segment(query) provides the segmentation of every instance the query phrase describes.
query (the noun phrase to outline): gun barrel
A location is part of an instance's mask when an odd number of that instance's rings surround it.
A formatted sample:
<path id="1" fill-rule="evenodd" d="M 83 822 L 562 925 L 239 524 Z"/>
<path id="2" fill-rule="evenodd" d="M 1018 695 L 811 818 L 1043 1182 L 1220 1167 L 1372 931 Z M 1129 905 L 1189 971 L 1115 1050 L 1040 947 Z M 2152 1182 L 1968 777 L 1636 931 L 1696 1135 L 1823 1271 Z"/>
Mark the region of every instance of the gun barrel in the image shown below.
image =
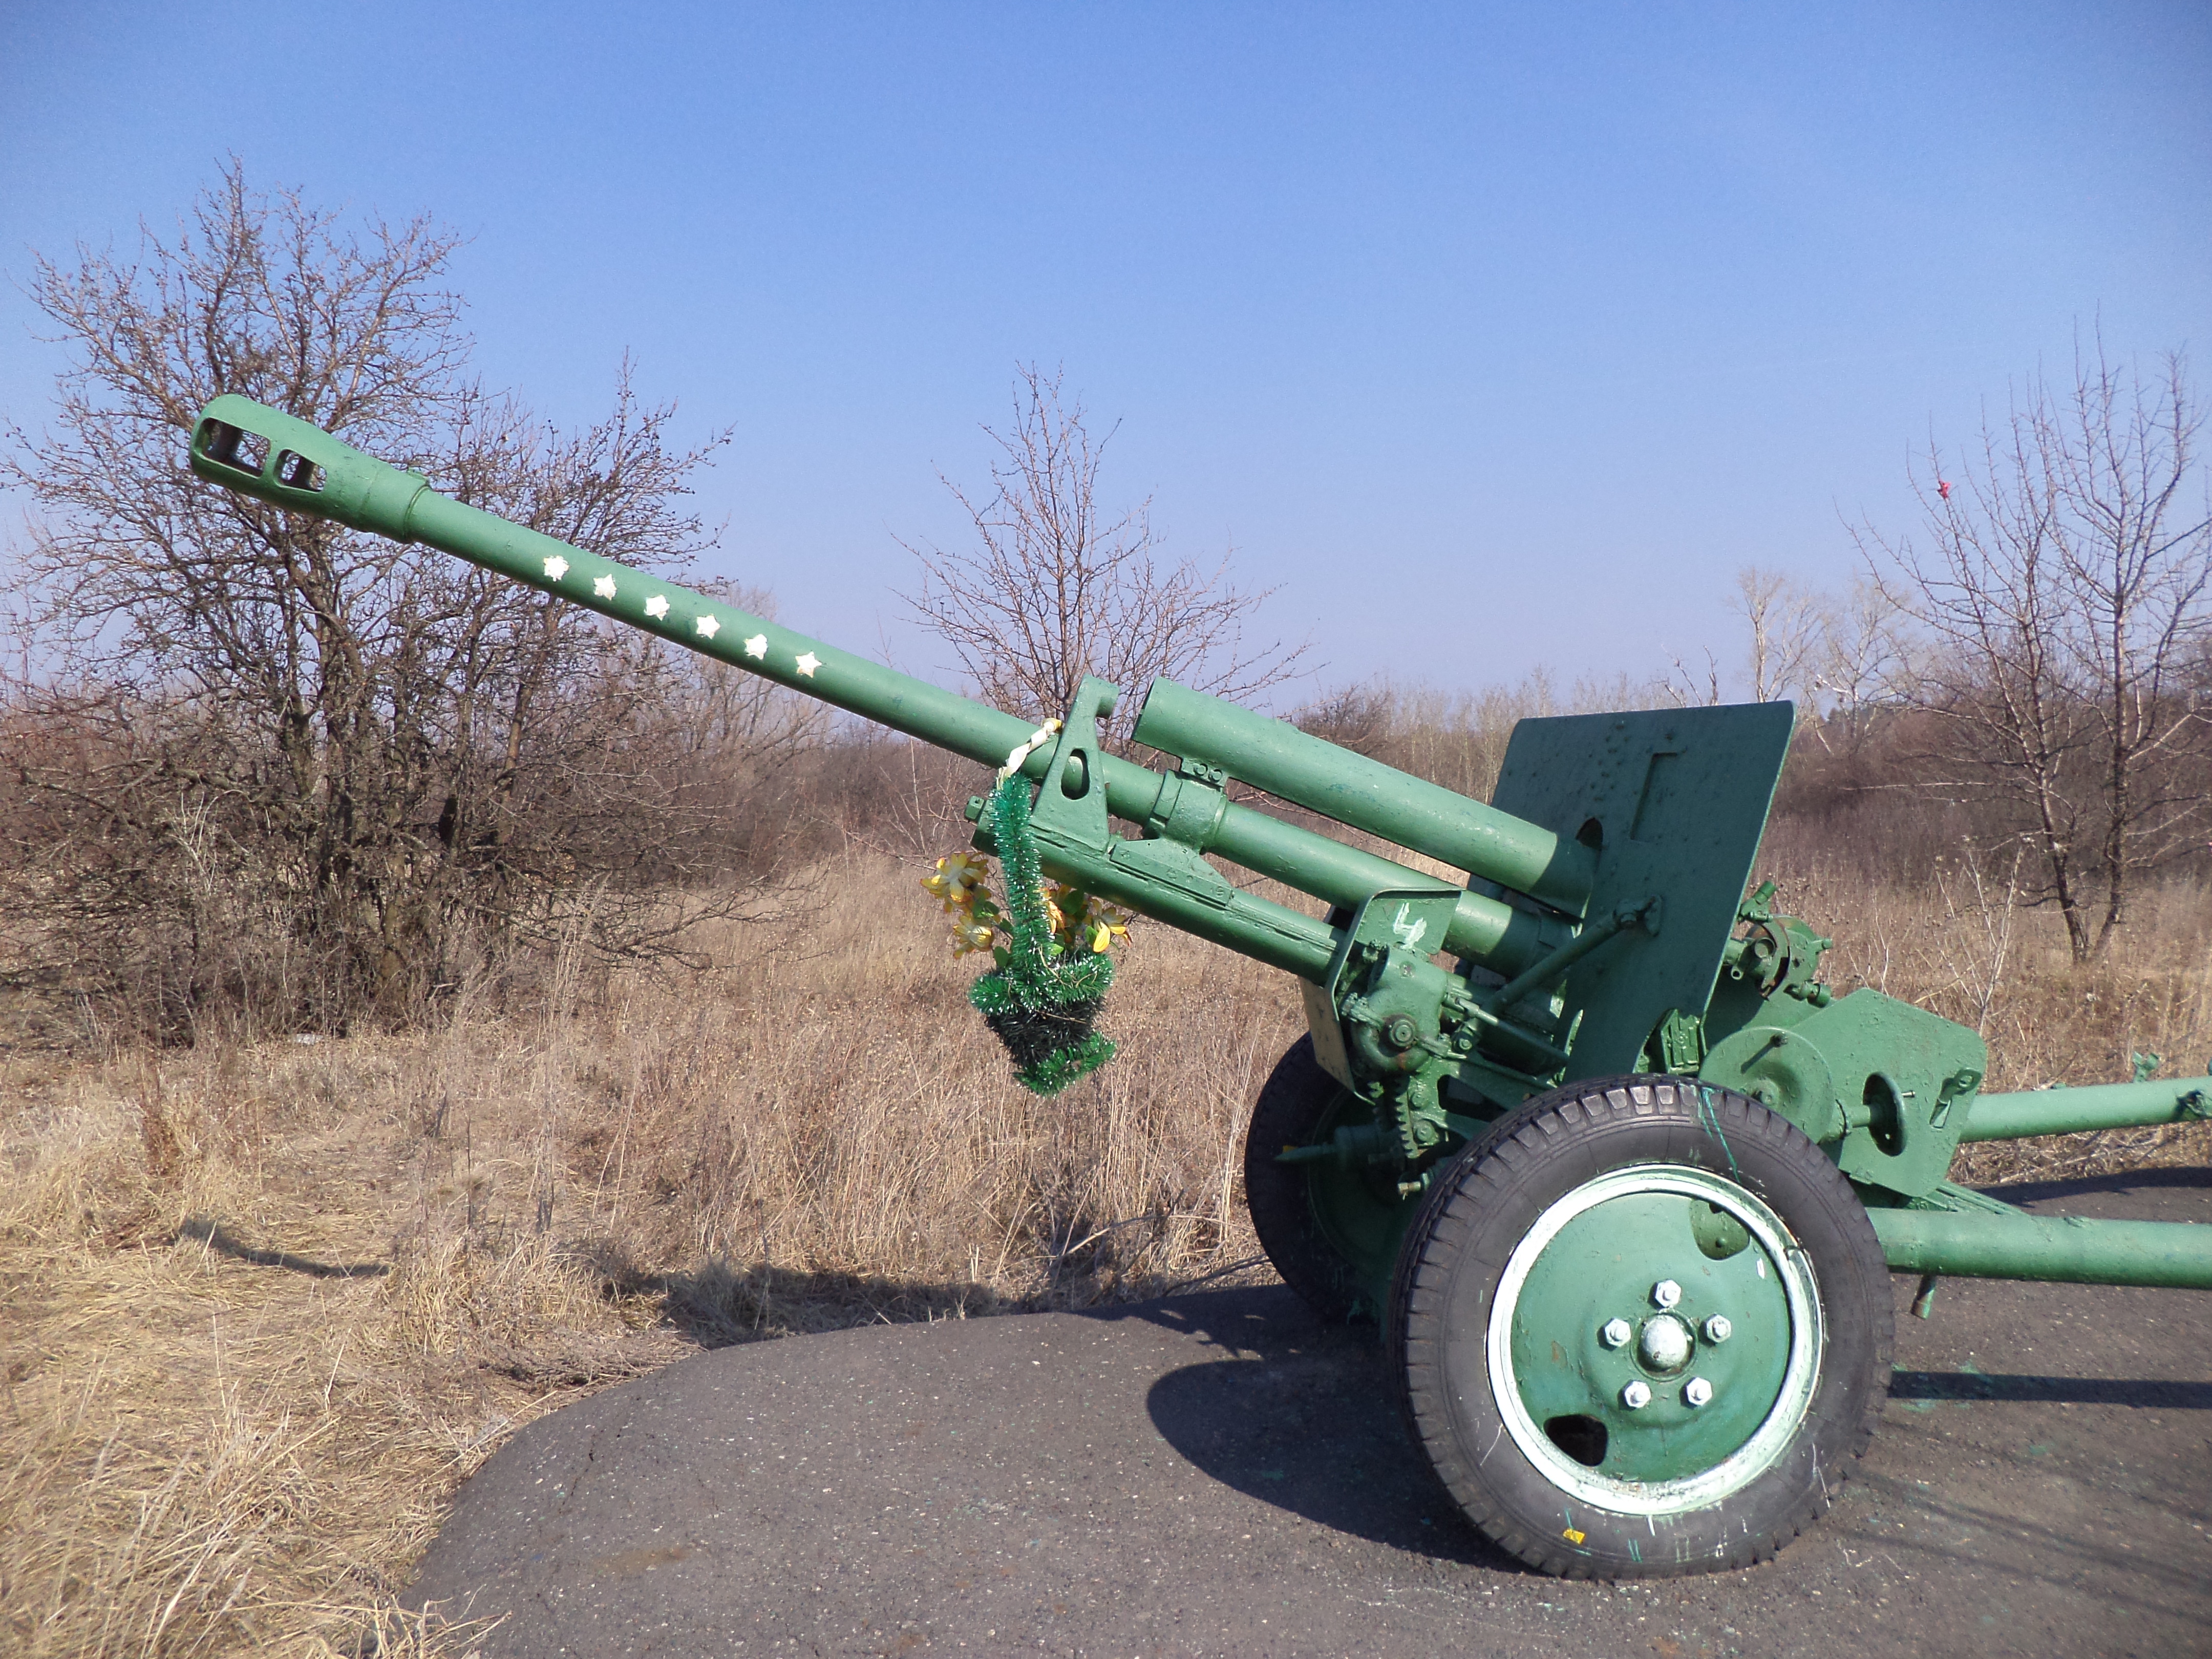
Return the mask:
<path id="1" fill-rule="evenodd" d="M 234 394 L 212 399 L 195 424 L 189 461 L 198 477 L 273 503 L 407 543 L 420 542 L 983 764 L 997 767 L 1033 735 L 1031 723 L 828 645 L 715 599 L 605 558 L 438 493 L 424 478 L 370 457 L 307 422 Z M 1451 884 L 1232 802 L 1226 804 L 1206 847 L 1223 858 L 1334 906 L 1353 907 L 1376 891 Z M 1460 890 L 1443 948 L 1512 975 L 1557 946 L 1559 932 L 1487 896 Z M 1327 955 L 1304 936 L 1326 933 L 1312 919 L 1249 894 L 1238 904 L 1266 921 L 1265 935 L 1298 939 L 1297 949 L 1254 949 L 1240 937 L 1219 940 L 1312 977 Z M 1155 815 L 1173 779 L 1116 757 L 1103 762 L 1109 811 L 1139 826 Z M 1025 776 L 1042 778 L 1051 750 L 1040 747 L 1023 767 Z"/>
<path id="2" fill-rule="evenodd" d="M 1263 715 L 1161 679 L 1151 688 L 1133 731 L 1138 741 L 1183 759 L 1217 765 L 1236 777 L 1329 818 L 1509 887 L 1577 917 L 1585 912 L 1594 880 L 1595 854 L 1581 843 Z"/>

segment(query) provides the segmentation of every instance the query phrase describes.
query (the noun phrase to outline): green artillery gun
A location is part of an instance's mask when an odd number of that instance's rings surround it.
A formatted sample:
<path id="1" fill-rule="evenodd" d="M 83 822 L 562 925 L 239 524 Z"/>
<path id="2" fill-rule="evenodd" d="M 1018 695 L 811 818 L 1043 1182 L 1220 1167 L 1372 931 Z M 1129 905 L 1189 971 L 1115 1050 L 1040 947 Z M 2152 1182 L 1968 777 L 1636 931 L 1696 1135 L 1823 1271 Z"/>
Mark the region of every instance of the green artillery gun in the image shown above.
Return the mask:
<path id="1" fill-rule="evenodd" d="M 1492 804 L 1479 803 L 1164 679 L 1150 687 L 1133 735 L 1176 764 L 1155 771 L 1108 750 L 1099 732 L 1121 690 L 1086 678 L 1062 720 L 1045 730 L 467 506 L 290 416 L 231 395 L 210 402 L 192 433 L 190 465 L 201 477 L 283 507 L 434 547 L 1005 772 L 970 815 L 1018 882 L 1045 874 L 1294 975 L 1310 1032 L 1283 1056 L 1254 1107 L 1243 1166 L 1256 1231 L 1281 1276 L 1323 1317 L 1379 1316 L 1410 1428 L 1464 1513 L 1501 1546 L 1549 1573 L 1619 1578 L 1713 1570 L 1765 1559 L 1824 1511 L 1884 1401 L 1893 1340 L 1893 1271 L 1922 1273 L 1920 1312 L 1940 1275 L 2212 1288 L 2212 1227 L 2031 1216 L 1947 1180 L 1959 1143 L 2207 1116 L 2212 1079 L 1985 1096 L 1986 1050 L 1977 1033 L 1867 988 L 1835 997 L 1817 972 L 1828 940 L 1771 908 L 1771 884 L 1744 896 L 1793 724 L 1786 702 L 1526 720 L 1515 729 Z M 1457 885 L 1231 799 L 1231 780 L 1470 875 Z M 1322 902 L 1325 921 L 1238 889 L 1208 859 L 1237 865 Z M 1063 1012 L 1078 1054 L 1097 987 L 1088 981 Z"/>

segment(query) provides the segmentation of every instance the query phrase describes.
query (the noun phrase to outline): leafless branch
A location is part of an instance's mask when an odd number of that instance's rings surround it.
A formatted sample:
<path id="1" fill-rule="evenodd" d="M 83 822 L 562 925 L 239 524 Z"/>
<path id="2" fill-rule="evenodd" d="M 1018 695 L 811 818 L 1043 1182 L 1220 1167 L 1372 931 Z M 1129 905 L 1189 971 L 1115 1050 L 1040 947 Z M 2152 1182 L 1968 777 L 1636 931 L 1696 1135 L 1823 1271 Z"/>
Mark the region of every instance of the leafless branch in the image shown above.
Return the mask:
<path id="1" fill-rule="evenodd" d="M 904 544 L 921 565 L 921 591 L 902 596 L 924 624 L 950 645 L 981 697 L 1033 719 L 1064 712 L 1087 672 L 1123 688 L 1115 733 L 1124 739 L 1146 684 L 1162 676 L 1216 696 L 1243 701 L 1300 674 L 1308 646 L 1249 645 L 1245 634 L 1274 588 L 1248 592 L 1231 582 L 1230 553 L 1211 567 L 1164 559 L 1150 522 L 1150 498 L 1116 514 L 1101 507 L 1097 483 L 1111 431 L 1094 437 L 1079 400 L 1062 392 L 1062 374 L 1028 364 L 1017 371 L 1013 423 L 1005 431 L 984 428 L 1000 451 L 986 495 L 945 480 L 975 530 L 975 545 L 950 550 L 928 544 Z"/>
<path id="2" fill-rule="evenodd" d="M 1941 735 L 1936 757 L 1957 787 L 2002 799 L 2038 852 L 2039 876 L 2021 883 L 2028 897 L 2059 908 L 2077 961 L 2103 953 L 2124 919 L 2136 875 L 2200 842 L 2212 814 L 2212 686 L 2205 671 L 2212 634 L 2212 517 L 2195 445 L 2203 421 L 2178 354 L 2148 375 L 2112 363 L 2100 342 L 2077 356 L 2070 384 L 2030 383 L 2002 423 L 1985 423 L 1977 453 L 1954 461 L 1932 445 L 1912 476 L 1923 514 L 1922 540 L 1858 532 L 1871 582 L 1920 634 L 1901 684 L 1908 705 L 1932 717 Z"/>

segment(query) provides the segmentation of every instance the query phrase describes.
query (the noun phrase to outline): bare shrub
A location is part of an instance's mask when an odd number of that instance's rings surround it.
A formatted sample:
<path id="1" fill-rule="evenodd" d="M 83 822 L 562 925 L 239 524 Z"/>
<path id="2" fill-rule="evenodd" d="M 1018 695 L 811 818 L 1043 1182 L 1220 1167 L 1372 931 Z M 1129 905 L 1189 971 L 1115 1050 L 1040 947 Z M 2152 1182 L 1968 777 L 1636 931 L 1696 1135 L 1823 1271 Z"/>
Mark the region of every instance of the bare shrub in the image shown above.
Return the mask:
<path id="1" fill-rule="evenodd" d="M 1819 681 L 1832 624 L 1828 599 L 1786 574 L 1750 564 L 1740 569 L 1728 609 L 1742 620 L 1747 642 L 1747 682 L 1752 701 L 1765 702 L 1810 693 Z"/>
<path id="2" fill-rule="evenodd" d="M 672 936 L 669 891 L 696 893 L 749 860 L 732 836 L 731 768 L 719 792 L 701 788 L 699 745 L 739 750 L 757 769 L 803 729 L 766 698 L 574 608 L 438 554 L 356 533 L 198 483 L 179 464 L 191 420 L 209 397 L 239 392 L 322 426 L 474 504 L 616 558 L 663 570 L 680 569 L 708 539 L 683 497 L 720 438 L 687 450 L 672 441 L 672 406 L 641 403 L 624 366 L 610 415 L 579 433 L 560 434 L 469 377 L 460 301 L 447 284 L 456 239 L 428 219 L 351 225 L 289 193 L 257 195 L 235 162 L 170 239 L 146 231 L 136 261 L 82 248 L 72 262 L 37 261 L 29 291 L 70 353 L 47 432 L 15 428 L 5 473 L 36 505 L 15 609 L 38 649 L 9 696 L 4 732 L 11 807 L 0 865 L 16 948 L 48 994 L 107 1004 L 109 1022 L 190 1037 L 213 1018 L 338 1031 L 360 1017 L 410 1018 L 504 948 L 547 941 L 576 923 L 603 953 L 662 949 Z M 725 882 L 714 902 L 743 902 Z"/>

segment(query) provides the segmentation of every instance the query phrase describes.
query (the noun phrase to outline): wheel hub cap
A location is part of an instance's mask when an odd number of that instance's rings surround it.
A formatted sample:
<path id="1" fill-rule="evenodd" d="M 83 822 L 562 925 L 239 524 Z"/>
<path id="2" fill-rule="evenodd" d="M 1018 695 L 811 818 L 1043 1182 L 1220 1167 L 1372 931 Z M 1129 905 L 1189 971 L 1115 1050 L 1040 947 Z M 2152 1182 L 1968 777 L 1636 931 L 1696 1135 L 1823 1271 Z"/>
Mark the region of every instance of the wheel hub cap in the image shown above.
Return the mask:
<path id="1" fill-rule="evenodd" d="M 1486 1335 L 1492 1389 L 1505 1426 L 1521 1449 L 1562 1489 L 1614 1511 L 1660 1516 L 1705 1506 L 1745 1485 L 1782 1455 L 1808 1406 L 1820 1370 L 1821 1316 L 1812 1267 L 1777 1213 L 1738 1184 L 1687 1166 L 1647 1165 L 1616 1170 L 1583 1184 L 1548 1206 L 1516 1248 L 1501 1278 Z"/>
<path id="2" fill-rule="evenodd" d="M 1670 1315 L 1662 1315 L 1646 1322 L 1639 1342 L 1639 1356 L 1650 1369 L 1667 1375 L 1680 1370 L 1690 1359 L 1692 1346 L 1690 1334 L 1680 1321 Z"/>

